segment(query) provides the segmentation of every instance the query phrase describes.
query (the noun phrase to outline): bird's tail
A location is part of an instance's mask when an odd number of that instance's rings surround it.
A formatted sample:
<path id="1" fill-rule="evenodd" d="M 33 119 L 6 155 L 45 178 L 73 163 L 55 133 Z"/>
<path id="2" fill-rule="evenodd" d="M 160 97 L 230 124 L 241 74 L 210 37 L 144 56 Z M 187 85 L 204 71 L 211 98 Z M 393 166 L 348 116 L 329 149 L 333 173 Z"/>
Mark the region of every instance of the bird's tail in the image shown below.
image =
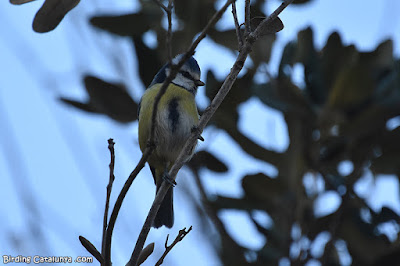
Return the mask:
<path id="1" fill-rule="evenodd" d="M 161 204 L 154 221 L 152 226 L 156 228 L 158 228 L 164 225 L 170 229 L 173 225 L 174 221 L 173 200 L 173 189 L 174 188 L 170 187 L 162 203 Z M 163 181 L 162 177 L 163 173 L 160 173 L 153 168 L 151 166 L 151 170 L 154 178 L 157 185 L 156 193 L 157 193 Z"/>
<path id="2" fill-rule="evenodd" d="M 153 227 L 158 228 L 164 225 L 170 229 L 173 225 L 174 221 L 173 202 L 173 189 L 174 188 L 170 187 L 158 211 L 153 224 Z M 158 192 L 158 187 L 157 190 Z"/>

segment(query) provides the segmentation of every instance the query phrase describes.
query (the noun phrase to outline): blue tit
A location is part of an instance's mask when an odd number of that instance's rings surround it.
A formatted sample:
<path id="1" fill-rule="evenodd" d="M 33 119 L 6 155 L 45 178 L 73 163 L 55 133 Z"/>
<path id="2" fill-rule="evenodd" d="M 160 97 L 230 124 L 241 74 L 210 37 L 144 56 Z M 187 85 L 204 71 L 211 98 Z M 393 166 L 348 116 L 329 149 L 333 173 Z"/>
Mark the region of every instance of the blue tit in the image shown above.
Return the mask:
<path id="1" fill-rule="evenodd" d="M 199 119 L 199 115 L 195 101 L 195 97 L 198 86 L 203 86 L 204 84 L 200 79 L 200 69 L 196 60 L 192 57 L 187 60 L 169 86 L 159 102 L 155 123 L 155 142 L 156 148 L 148 159 L 148 163 L 153 176 L 157 192 L 168 172 L 174 163 L 188 138 L 191 134 L 193 128 L 197 127 Z M 164 81 L 171 71 L 170 65 L 167 63 L 161 68 L 144 94 L 139 105 L 139 142 L 140 148 L 144 153 L 150 133 L 153 108 L 155 98 L 159 91 Z M 154 220 L 153 227 L 158 228 L 164 225 L 170 229 L 173 225 L 174 221 L 173 206 L 173 188 L 171 187 L 167 193 Z M 172 60 L 172 64 L 177 64 L 183 56 L 179 55 Z"/>

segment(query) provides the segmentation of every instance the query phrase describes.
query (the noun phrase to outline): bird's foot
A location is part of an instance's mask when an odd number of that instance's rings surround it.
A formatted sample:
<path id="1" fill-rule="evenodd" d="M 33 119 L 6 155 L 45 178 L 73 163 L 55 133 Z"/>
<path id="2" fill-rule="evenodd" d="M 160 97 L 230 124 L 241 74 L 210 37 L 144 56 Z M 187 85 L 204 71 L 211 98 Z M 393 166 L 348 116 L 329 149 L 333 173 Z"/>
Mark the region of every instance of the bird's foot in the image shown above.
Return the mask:
<path id="1" fill-rule="evenodd" d="M 197 126 L 193 126 L 191 130 L 191 132 L 197 132 L 198 134 L 198 139 L 202 141 L 204 141 L 204 139 L 201 135 L 201 133 L 198 127 Z"/>
<path id="2" fill-rule="evenodd" d="M 176 181 L 171 178 L 167 172 L 165 172 L 163 176 L 163 180 L 168 183 L 173 187 L 175 187 L 177 185 Z"/>

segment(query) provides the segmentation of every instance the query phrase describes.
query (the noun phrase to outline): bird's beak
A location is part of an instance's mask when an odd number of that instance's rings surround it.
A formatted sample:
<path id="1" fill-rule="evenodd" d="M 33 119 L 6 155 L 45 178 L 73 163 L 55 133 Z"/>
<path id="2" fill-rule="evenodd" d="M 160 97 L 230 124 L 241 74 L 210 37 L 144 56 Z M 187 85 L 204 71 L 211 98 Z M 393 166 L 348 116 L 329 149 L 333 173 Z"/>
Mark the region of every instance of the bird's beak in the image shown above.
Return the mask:
<path id="1" fill-rule="evenodd" d="M 196 86 L 203 86 L 206 84 L 200 80 L 196 80 L 195 83 Z"/>

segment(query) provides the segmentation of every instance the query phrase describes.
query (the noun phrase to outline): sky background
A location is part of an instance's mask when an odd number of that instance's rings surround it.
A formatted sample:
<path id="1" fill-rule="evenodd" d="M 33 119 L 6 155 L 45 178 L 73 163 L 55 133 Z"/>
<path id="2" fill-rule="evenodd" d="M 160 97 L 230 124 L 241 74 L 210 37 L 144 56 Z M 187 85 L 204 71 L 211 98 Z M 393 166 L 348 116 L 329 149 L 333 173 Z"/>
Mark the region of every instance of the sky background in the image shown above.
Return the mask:
<path id="1" fill-rule="evenodd" d="M 95 29 L 88 24 L 88 19 L 93 15 L 131 13 L 139 8 L 134 1 L 83 1 L 69 13 L 54 31 L 42 35 L 32 31 L 32 20 L 43 1 L 36 1 L 20 6 L 11 5 L 8 1 L 0 1 L 0 228 L 0 255 L 48 255 L 77 257 L 90 254 L 79 244 L 78 236 L 83 235 L 99 248 L 101 235 L 104 203 L 108 174 L 109 153 L 106 140 L 111 137 L 116 143 L 115 179 L 112 197 L 112 203 L 141 155 L 137 140 L 137 123 L 122 125 L 104 116 L 84 113 L 64 105 L 57 99 L 61 96 L 86 100 L 82 79 L 83 74 L 93 74 L 108 81 L 125 82 L 133 99 L 139 100 L 145 88 L 138 78 L 133 48 L 128 38 L 117 37 Z M 269 70 L 275 74 L 284 44 L 295 38 L 298 31 L 312 25 L 316 47 L 321 48 L 334 30 L 339 32 L 345 44 L 355 44 L 357 48 L 366 51 L 373 49 L 383 40 L 390 38 L 394 40 L 395 54 L 400 55 L 400 20 L 398 13 L 400 2 L 395 0 L 346 0 L 326 1 L 314 0 L 309 5 L 289 6 L 280 16 L 286 28 L 277 35 Z M 174 237 L 181 228 L 193 225 L 194 229 L 167 257 L 165 265 L 218 265 L 218 261 L 211 249 L 202 243 L 203 236 L 195 222 L 193 207 L 186 199 L 187 192 L 199 197 L 188 169 L 183 169 L 178 176 L 179 185 L 175 191 L 175 224 L 172 230 L 152 230 L 147 241 L 156 241 L 155 253 L 146 265 L 153 265 L 163 250 L 164 240 L 167 233 Z M 197 148 L 206 149 L 231 166 L 228 174 L 217 174 L 204 170 L 202 174 L 207 192 L 211 195 L 240 196 L 242 192 L 240 180 L 243 175 L 260 172 L 276 177 L 277 171 L 272 165 L 256 160 L 241 151 L 240 147 L 223 131 L 208 126 L 203 135 L 206 141 Z M 115 265 L 124 265 L 129 258 L 139 231 L 154 197 L 154 185 L 147 166 L 135 181 L 124 201 L 114 232 L 112 256 Z M 265 106 L 255 98 L 240 106 L 240 127 L 244 133 L 265 147 L 282 152 L 288 145 L 286 126 L 280 113 Z M 375 180 L 368 174 L 357 184 L 355 189 L 368 200 L 375 211 L 383 205 L 390 205 L 400 214 L 398 180 L 389 176 L 382 176 Z M 202 79 L 210 68 L 220 79 L 226 76 L 235 59 L 233 53 L 216 45 L 206 38 L 199 46 L 195 56 L 203 72 Z M 230 224 L 228 231 L 239 244 L 251 248 L 261 247 L 265 241 L 249 221 L 248 216 L 238 211 L 223 211 L 221 215 L 222 220 Z M 338 195 L 323 192 L 316 204 L 316 215 L 325 215 L 335 210 L 340 202 Z M 229 10 L 218 24 L 222 28 L 231 28 L 233 24 Z M 208 103 L 202 87 L 197 98 L 199 107 L 204 108 Z M 274 10 L 280 2 L 270 0 L 266 8 L 270 11 Z M 33 235 L 42 238 L 44 245 L 38 246 L 32 239 Z M 239 19 L 243 18 L 243 1 L 238 1 Z M 154 37 L 150 32 L 146 37 L 146 43 L 155 45 Z M 352 166 L 343 162 L 342 171 L 347 171 Z M 260 214 L 258 218 L 268 221 L 269 217 Z M 301 81 L 301 68 L 297 74 Z M 223 5 L 223 1 L 218 1 L 217 6 Z"/>

